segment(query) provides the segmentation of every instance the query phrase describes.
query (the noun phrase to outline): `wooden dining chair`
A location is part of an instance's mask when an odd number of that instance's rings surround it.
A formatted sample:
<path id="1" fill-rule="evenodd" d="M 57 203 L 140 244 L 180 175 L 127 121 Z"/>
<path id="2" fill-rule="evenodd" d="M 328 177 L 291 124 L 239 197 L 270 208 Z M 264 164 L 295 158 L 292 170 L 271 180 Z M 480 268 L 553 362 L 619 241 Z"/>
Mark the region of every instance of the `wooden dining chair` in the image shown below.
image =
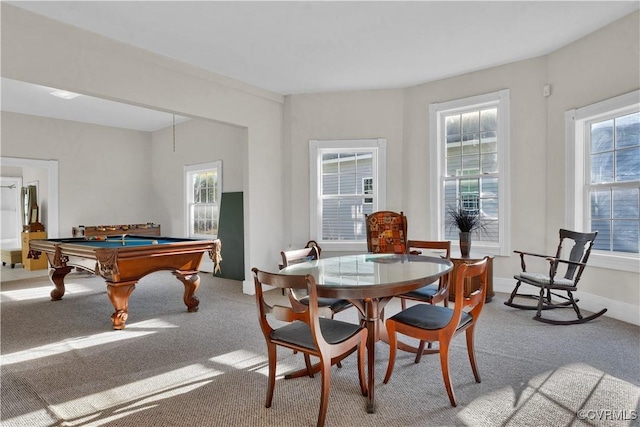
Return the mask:
<path id="1" fill-rule="evenodd" d="M 398 213 L 390 211 L 378 211 L 365 215 L 367 251 L 373 253 L 392 253 L 405 254 L 407 246 L 407 219 L 403 212 Z"/>
<path id="2" fill-rule="evenodd" d="M 312 368 L 309 362 L 309 356 L 320 358 L 321 386 L 321 395 L 317 426 L 324 426 L 328 405 L 331 374 L 331 366 L 357 350 L 358 370 L 361 394 L 367 396 L 367 387 L 364 369 L 365 351 L 368 333 L 367 329 L 358 324 L 350 323 L 324 317 L 322 312 L 329 309 L 319 307 L 315 278 L 310 275 L 284 275 L 269 273 L 253 268 L 256 299 L 260 325 L 267 344 L 269 369 L 267 394 L 265 406 L 271 408 L 276 379 L 277 345 L 304 353 L 307 369 L 310 373 Z M 309 303 L 304 311 L 297 311 L 290 307 L 269 304 L 264 300 L 263 285 L 287 289 L 306 290 L 309 298 Z M 273 327 L 269 318 L 282 322 L 288 322 L 283 326 Z"/>
<path id="3" fill-rule="evenodd" d="M 438 348 L 424 350 L 424 354 L 439 353 L 443 378 L 449 399 L 452 406 L 457 406 L 449 372 L 449 350 L 452 339 L 465 330 L 468 355 L 476 382 L 481 383 L 475 356 L 474 343 L 474 331 L 485 302 L 485 298 L 487 279 L 487 256 L 482 260 L 472 264 L 466 264 L 459 267 L 456 277 L 455 300 L 453 308 L 429 304 L 417 304 L 406 309 L 386 320 L 385 324 L 389 337 L 390 353 L 387 371 L 383 383 L 388 383 L 393 372 L 397 351 L 398 333 L 428 342 L 438 342 Z M 480 288 L 468 296 L 464 296 L 464 279 L 478 277 L 480 282 Z"/>
<path id="4" fill-rule="evenodd" d="M 319 247 L 314 245 L 306 248 L 281 251 L 282 262 L 280 266 L 281 269 L 291 265 L 303 262 L 320 259 L 320 252 Z M 305 289 L 282 289 L 288 297 L 293 308 L 298 311 L 303 311 L 307 309 L 309 302 L 309 298 Z M 331 311 L 331 316 L 353 306 L 350 302 L 344 299 L 318 297 L 318 305 L 321 307 L 328 307 Z"/>
<path id="5" fill-rule="evenodd" d="M 443 302 L 445 306 L 448 306 L 449 286 L 449 276 L 448 274 L 441 277 L 438 282 L 423 287 L 407 293 L 400 295 L 402 310 L 406 309 L 406 300 L 412 300 L 432 304 L 436 304 Z M 445 259 L 450 259 L 451 245 L 451 241 L 430 241 L 408 240 L 407 245 L 407 253 L 414 254 L 426 255 L 418 249 L 425 249 L 442 252 L 438 255 Z"/>
<path id="6" fill-rule="evenodd" d="M 406 301 L 409 300 L 431 304 L 438 304 L 443 301 L 444 306 L 448 308 L 449 286 L 449 281 L 450 275 L 446 274 L 439 279 L 437 283 L 433 283 L 407 293 L 399 295 L 402 310 L 406 309 Z M 409 240 L 407 243 L 407 252 L 410 254 L 424 254 L 420 249 L 426 249 L 441 252 L 440 256 L 445 259 L 450 259 L 451 241 L 429 241 Z M 421 340 L 416 354 L 415 363 L 419 363 L 423 353 L 425 345 L 424 341 Z M 427 348 L 431 348 L 431 343 L 429 343 Z"/>

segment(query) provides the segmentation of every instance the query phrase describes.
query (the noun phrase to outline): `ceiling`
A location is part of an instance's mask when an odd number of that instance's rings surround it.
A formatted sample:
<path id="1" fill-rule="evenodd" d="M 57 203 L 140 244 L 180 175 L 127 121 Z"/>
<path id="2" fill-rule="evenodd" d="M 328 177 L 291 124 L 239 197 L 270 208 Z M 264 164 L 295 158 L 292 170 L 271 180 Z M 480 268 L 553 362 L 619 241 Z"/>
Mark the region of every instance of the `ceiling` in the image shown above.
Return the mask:
<path id="1" fill-rule="evenodd" d="M 447 1 L 316 1 L 257 1 L 161 1 L 94 1 L 72 2 L 44 1 L 10 1 L 6 3 L 262 88 L 284 95 L 306 93 L 353 90 L 401 88 L 550 53 L 638 9 L 640 2 L 636 1 Z M 36 96 L 39 91 L 23 83 L 2 79 L 2 110 L 51 116 L 51 110 L 60 111 L 63 107 L 49 109 L 44 102 L 20 102 L 18 98 L 22 90 L 31 90 L 30 96 Z M 117 117 L 121 105 L 102 101 L 98 106 L 102 118 L 114 116 L 112 126 L 131 128 L 131 120 L 142 130 L 153 129 L 159 120 L 167 126 L 173 118 L 170 114 L 137 116 L 136 109 L 124 111 Z M 84 106 L 64 119 L 84 121 L 93 100 L 84 96 L 62 103 L 68 106 L 75 102 Z M 32 105 L 42 106 L 41 111 L 28 112 Z"/>

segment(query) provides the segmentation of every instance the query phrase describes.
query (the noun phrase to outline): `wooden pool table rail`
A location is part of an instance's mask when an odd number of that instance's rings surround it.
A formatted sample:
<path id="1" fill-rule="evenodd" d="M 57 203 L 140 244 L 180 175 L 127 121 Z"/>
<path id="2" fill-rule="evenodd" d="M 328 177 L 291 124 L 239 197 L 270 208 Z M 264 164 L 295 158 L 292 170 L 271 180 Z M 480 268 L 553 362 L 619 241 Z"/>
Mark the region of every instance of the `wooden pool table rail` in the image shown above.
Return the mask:
<path id="1" fill-rule="evenodd" d="M 199 300 L 195 294 L 200 282 L 198 274 L 200 264 L 206 252 L 217 266 L 220 261 L 220 250 L 221 244 L 219 240 L 208 241 L 164 238 L 158 240 L 171 240 L 171 243 L 149 245 L 100 248 L 100 243 L 91 244 L 80 239 L 66 239 L 34 240 L 30 242 L 30 256 L 38 258 L 44 251 L 51 267 L 48 275 L 54 287 L 50 295 L 52 300 L 61 300 L 65 293 L 64 278 L 74 267 L 92 272 L 106 279 L 107 293 L 115 309 L 111 317 L 114 329 L 124 329 L 128 314 L 128 300 L 138 281 L 143 277 L 154 272 L 165 270 L 172 271 L 175 277 L 183 283 L 185 289 L 183 299 L 188 311 L 193 312 L 198 310 Z"/>

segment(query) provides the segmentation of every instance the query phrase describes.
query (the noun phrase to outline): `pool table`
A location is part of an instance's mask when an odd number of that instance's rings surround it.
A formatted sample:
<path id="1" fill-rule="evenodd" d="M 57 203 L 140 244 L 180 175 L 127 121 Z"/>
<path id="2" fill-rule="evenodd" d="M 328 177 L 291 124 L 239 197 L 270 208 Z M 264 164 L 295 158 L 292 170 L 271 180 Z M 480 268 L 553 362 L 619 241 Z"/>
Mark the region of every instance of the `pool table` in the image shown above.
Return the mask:
<path id="1" fill-rule="evenodd" d="M 49 277 L 55 288 L 50 293 L 52 300 L 61 300 L 65 292 L 64 278 L 74 267 L 90 271 L 106 279 L 107 293 L 115 309 L 111 317 L 114 329 L 119 330 L 124 329 L 128 314 L 128 300 L 138 281 L 143 277 L 151 273 L 162 270 L 170 270 L 184 285 L 184 302 L 189 312 L 194 312 L 198 310 L 199 301 L 195 294 L 200 282 L 198 270 L 204 254 L 208 254 L 218 269 L 221 259 L 220 254 L 221 244 L 220 240 L 204 240 L 136 235 L 125 235 L 117 237 L 100 237 L 92 239 L 78 238 L 65 238 L 34 240 L 29 241 L 29 257 L 38 258 L 45 253 L 50 265 Z"/>

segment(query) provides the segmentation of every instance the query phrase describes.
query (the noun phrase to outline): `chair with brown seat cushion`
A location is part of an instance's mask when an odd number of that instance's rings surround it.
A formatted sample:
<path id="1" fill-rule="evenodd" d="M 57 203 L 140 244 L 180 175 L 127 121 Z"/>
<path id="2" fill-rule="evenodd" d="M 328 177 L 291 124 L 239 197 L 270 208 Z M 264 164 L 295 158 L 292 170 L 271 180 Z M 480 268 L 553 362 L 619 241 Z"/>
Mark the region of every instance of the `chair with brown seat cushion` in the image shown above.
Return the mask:
<path id="1" fill-rule="evenodd" d="M 606 312 L 607 308 L 587 316 L 583 316 L 577 304 L 579 300 L 574 298 L 573 294 L 577 289 L 578 283 L 585 268 L 593 245 L 598 233 L 597 231 L 586 233 L 560 229 L 559 234 L 560 239 L 555 256 L 518 251 L 513 252 L 520 254 L 522 271 L 513 277 L 518 281 L 509 298 L 504 304 L 515 308 L 538 311 L 533 319 L 552 324 L 579 324 L 595 319 Z M 546 310 L 573 307 L 578 319 L 562 320 L 542 317 L 542 311 Z M 548 273 L 527 272 L 526 258 L 532 260 L 536 258 L 547 260 L 549 267 Z M 522 283 L 539 288 L 539 295 L 517 293 Z M 514 302 L 514 298 L 532 298 L 536 300 L 535 304 L 530 304 Z M 562 276 L 558 269 L 562 265 L 566 265 L 566 273 Z M 568 256 L 563 255 L 563 245 L 570 248 Z M 559 298 L 564 301 L 554 302 L 552 296 Z M 557 292 L 567 292 L 561 295 Z"/>
<path id="2" fill-rule="evenodd" d="M 392 253 L 405 254 L 407 246 L 407 220 L 402 211 L 400 213 L 389 211 L 377 211 L 365 216 L 367 247 L 368 252 L 375 253 Z"/>
<path id="3" fill-rule="evenodd" d="M 389 337 L 390 353 L 387 371 L 383 382 L 388 383 L 393 372 L 397 350 L 397 333 L 418 339 L 422 341 L 438 343 L 438 348 L 425 350 L 425 353 L 439 353 L 443 378 L 451 405 L 455 407 L 457 404 L 453 390 L 449 370 L 449 355 L 450 343 L 455 336 L 465 331 L 468 355 L 476 382 L 481 382 L 475 357 L 474 342 L 474 331 L 485 302 L 487 279 L 487 256 L 484 259 L 476 263 L 462 265 L 458 270 L 456 277 L 455 300 L 453 308 L 429 304 L 417 304 L 406 309 L 386 320 L 385 324 Z M 480 287 L 468 296 L 464 295 L 464 282 L 466 278 L 479 277 Z"/>
<path id="4" fill-rule="evenodd" d="M 324 426 L 328 405 L 331 374 L 331 366 L 357 350 L 360 391 L 364 397 L 368 394 L 364 368 L 365 351 L 368 331 L 360 325 L 322 317 L 322 312 L 329 309 L 319 307 L 315 279 L 310 275 L 282 275 L 269 273 L 253 268 L 256 299 L 260 325 L 266 341 L 268 351 L 269 367 L 267 395 L 265 406 L 271 408 L 276 379 L 277 345 L 305 354 L 305 360 L 311 355 L 320 359 L 321 385 L 321 395 L 317 426 Z M 271 305 L 264 300 L 263 285 L 287 289 L 306 290 L 309 297 L 309 303 L 305 311 L 296 311 L 290 307 Z M 269 318 L 282 322 L 288 322 L 283 326 L 273 327 Z M 307 370 L 312 369 L 307 363 Z"/>

